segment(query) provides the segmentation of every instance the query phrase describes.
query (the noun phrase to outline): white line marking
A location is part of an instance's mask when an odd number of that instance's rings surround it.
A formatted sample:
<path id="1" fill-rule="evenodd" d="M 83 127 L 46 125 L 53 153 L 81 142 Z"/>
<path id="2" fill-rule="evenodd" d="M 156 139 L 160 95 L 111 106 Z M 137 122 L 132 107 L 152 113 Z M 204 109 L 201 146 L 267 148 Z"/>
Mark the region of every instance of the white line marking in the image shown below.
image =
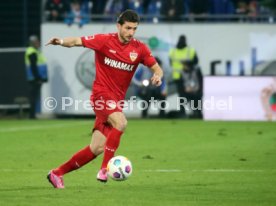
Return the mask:
<path id="1" fill-rule="evenodd" d="M 176 169 L 157 169 L 155 170 L 145 170 L 145 172 L 159 172 L 170 173 L 174 173 L 177 172 L 175 173 L 184 172 L 182 170 Z"/>
<path id="2" fill-rule="evenodd" d="M 191 170 L 194 172 L 205 172 L 216 173 L 214 172 L 219 173 L 231 173 L 246 172 L 264 172 L 264 170 L 248 169 L 207 169 L 203 170 Z"/>
<path id="3" fill-rule="evenodd" d="M 88 122 L 77 122 L 79 123 L 73 122 L 75 123 L 65 123 L 61 124 L 47 125 L 30 126 L 20 127 L 3 128 L 0 128 L 0 133 L 16 132 L 21 131 L 26 131 L 37 130 L 51 128 L 58 128 L 78 125 L 84 125 L 88 124 Z M 91 124 L 91 128 L 92 127 L 92 123 L 90 121 L 89 124 Z"/>
<path id="4" fill-rule="evenodd" d="M 260 172 L 264 172 L 264 170 L 250 169 L 246 170 L 248 169 L 212 169 L 194 170 L 189 170 L 171 169 L 158 169 L 154 170 L 145 170 L 145 172 L 149 172 L 170 173 L 174 173 L 191 172 L 195 172 L 218 173 L 240 173 L 244 172 L 253 173 Z"/>
<path id="5" fill-rule="evenodd" d="M 275 172 L 276 170 L 263 170 L 251 169 L 253 170 L 247 169 L 249 170 L 243 169 L 212 169 L 194 170 L 189 170 L 171 169 L 157 169 L 153 170 L 142 170 L 143 172 L 158 173 L 177 173 L 192 172 L 215 173 L 248 173 Z M 13 168 L 15 169 L 7 168 L 2 168 L 1 167 L 0 172 L 18 172 L 37 173 L 46 173 L 51 169 L 19 169 Z M 88 172 L 91 173 L 91 171 L 89 170 L 84 169 L 80 169 L 79 172 L 84 172 L 84 173 Z"/>
<path id="6" fill-rule="evenodd" d="M 47 170 L 37 169 L 0 169 L 1 172 L 31 172 L 35 173 L 42 172 L 47 172 Z M 49 168 L 48 172 L 50 170 Z"/>

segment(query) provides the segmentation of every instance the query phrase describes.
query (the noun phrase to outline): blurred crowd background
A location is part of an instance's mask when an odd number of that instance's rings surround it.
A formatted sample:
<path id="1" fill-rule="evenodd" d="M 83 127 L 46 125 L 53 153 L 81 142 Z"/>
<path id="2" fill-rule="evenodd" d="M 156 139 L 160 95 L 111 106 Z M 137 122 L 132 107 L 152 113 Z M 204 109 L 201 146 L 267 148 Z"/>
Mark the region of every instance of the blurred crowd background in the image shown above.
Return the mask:
<path id="1" fill-rule="evenodd" d="M 90 22 L 97 22 L 104 23 L 115 19 L 119 13 L 127 8 L 137 11 L 141 16 L 142 21 L 155 23 L 172 21 L 177 22 L 193 23 L 200 22 L 255 22 L 265 22 L 274 23 L 275 19 L 276 4 L 276 0 L 44 0 L 40 1 L 32 0 L 24 0 L 18 1 L 12 0 L 1 2 L 0 11 L 1 34 L 0 43 L 0 47 L 19 47 L 27 45 L 29 35 L 36 34 L 40 34 L 40 24 L 43 22 L 61 22 L 70 25 L 76 23 L 81 27 Z"/>

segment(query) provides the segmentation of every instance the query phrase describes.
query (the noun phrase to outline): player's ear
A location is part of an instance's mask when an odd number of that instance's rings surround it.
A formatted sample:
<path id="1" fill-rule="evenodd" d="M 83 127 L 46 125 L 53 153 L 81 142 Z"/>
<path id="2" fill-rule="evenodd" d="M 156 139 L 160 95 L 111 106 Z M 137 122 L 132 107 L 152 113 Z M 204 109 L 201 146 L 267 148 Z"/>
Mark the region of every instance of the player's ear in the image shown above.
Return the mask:
<path id="1" fill-rule="evenodd" d="M 121 24 L 117 23 L 117 29 L 120 30 L 121 28 Z"/>

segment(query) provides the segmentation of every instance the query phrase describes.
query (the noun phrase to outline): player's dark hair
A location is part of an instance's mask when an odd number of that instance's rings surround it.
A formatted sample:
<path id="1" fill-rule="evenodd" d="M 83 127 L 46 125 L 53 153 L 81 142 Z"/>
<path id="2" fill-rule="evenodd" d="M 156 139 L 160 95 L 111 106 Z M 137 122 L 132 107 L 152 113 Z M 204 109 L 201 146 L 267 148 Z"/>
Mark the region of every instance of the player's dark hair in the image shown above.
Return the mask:
<path id="1" fill-rule="evenodd" d="M 139 15 L 134 11 L 129 9 L 121 13 L 117 19 L 117 24 L 118 22 L 121 26 L 122 25 L 126 22 L 130 22 L 137 23 L 135 22 L 139 23 L 140 21 Z"/>

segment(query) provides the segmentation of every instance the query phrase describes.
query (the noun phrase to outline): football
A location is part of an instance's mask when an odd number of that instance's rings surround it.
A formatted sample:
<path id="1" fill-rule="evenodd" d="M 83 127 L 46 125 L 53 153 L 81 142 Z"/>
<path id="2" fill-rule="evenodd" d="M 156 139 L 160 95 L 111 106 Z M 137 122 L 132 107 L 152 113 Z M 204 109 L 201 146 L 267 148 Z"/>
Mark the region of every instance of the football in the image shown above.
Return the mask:
<path id="1" fill-rule="evenodd" d="M 116 156 L 109 160 L 107 167 L 107 170 L 108 176 L 112 178 L 113 180 L 120 181 L 126 180 L 132 173 L 132 165 L 129 159 L 123 156 Z"/>

